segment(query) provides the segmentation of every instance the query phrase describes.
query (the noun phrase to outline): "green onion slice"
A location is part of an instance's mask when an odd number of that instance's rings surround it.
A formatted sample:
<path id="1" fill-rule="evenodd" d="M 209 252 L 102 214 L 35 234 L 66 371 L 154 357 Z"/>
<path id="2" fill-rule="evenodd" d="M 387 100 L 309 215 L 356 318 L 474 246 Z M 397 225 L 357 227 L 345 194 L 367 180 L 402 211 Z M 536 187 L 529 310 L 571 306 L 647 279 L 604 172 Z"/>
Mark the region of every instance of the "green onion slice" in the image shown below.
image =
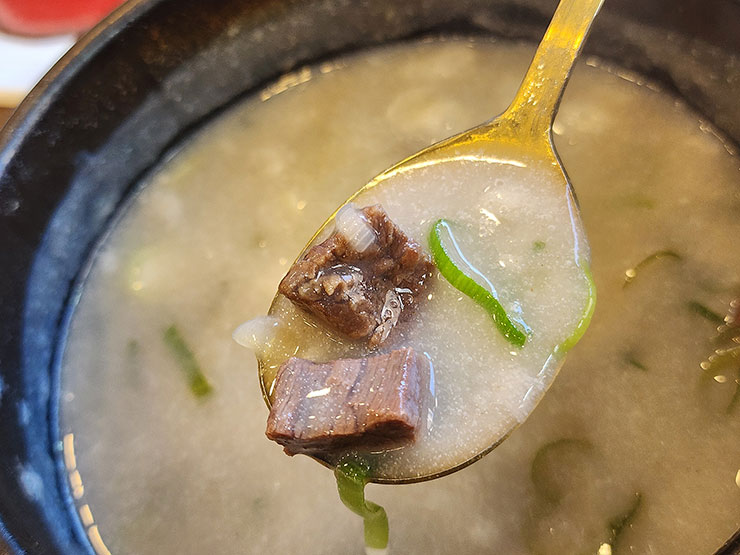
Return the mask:
<path id="1" fill-rule="evenodd" d="M 176 360 L 180 366 L 188 381 L 190 389 L 194 396 L 199 397 L 204 397 L 211 393 L 213 388 L 203 373 L 199 364 L 195 356 L 177 327 L 174 323 L 164 330 L 163 335 L 164 342 L 168 346 Z"/>
<path id="2" fill-rule="evenodd" d="M 387 548 L 389 537 L 389 528 L 387 516 L 383 507 L 365 499 L 364 489 L 369 480 L 369 468 L 364 462 L 353 459 L 341 461 L 335 468 L 334 473 L 340 498 L 346 507 L 364 519 L 364 538 L 366 547 L 381 550 Z"/>
<path id="3" fill-rule="evenodd" d="M 711 322 L 719 325 L 724 323 L 724 318 L 706 306 L 699 302 L 694 300 L 690 300 L 687 304 L 688 309 Z"/>
<path id="4" fill-rule="evenodd" d="M 436 264 L 440 272 L 451 285 L 472 299 L 489 313 L 498 329 L 505 338 L 514 345 L 519 347 L 523 346 L 526 340 L 526 334 L 515 326 L 500 303 L 495 296 L 495 290 L 490 282 L 467 261 L 454 238 L 449 224 L 445 219 L 440 219 L 433 224 L 429 238 L 430 249 Z M 491 290 L 487 290 L 468 275 L 455 263 L 443 243 L 442 233 L 446 234 L 456 252 L 457 257 L 467 266 L 470 273 L 475 273 L 484 280 Z"/>
<path id="5" fill-rule="evenodd" d="M 581 317 L 573 333 L 556 347 L 555 353 L 562 354 L 568 351 L 578 343 L 586 331 L 592 319 L 596 304 L 596 286 L 589 265 L 585 261 L 581 260 L 579 264 L 587 280 L 588 288 L 588 298 Z"/>
<path id="6" fill-rule="evenodd" d="M 575 438 L 562 438 L 547 443 L 538 449 L 533 459 L 530 471 L 530 477 L 537 494 L 551 503 L 556 504 L 560 502 L 567 492 L 565 491 L 561 480 L 563 475 L 573 472 L 573 467 L 564 467 L 563 462 L 574 456 L 578 459 L 592 457 L 595 453 L 595 449 L 591 442 L 585 439 Z"/>
<path id="7" fill-rule="evenodd" d="M 625 355 L 624 362 L 628 365 L 638 369 L 642 371 L 648 371 L 648 367 L 639 360 L 634 353 L 629 352 Z"/>
<path id="8" fill-rule="evenodd" d="M 638 271 L 655 262 L 664 259 L 671 259 L 676 261 L 680 261 L 683 259 L 681 255 L 674 251 L 669 249 L 664 249 L 653 253 L 644 258 L 633 267 L 626 270 L 624 279 L 623 288 L 628 286 L 636 278 Z"/>

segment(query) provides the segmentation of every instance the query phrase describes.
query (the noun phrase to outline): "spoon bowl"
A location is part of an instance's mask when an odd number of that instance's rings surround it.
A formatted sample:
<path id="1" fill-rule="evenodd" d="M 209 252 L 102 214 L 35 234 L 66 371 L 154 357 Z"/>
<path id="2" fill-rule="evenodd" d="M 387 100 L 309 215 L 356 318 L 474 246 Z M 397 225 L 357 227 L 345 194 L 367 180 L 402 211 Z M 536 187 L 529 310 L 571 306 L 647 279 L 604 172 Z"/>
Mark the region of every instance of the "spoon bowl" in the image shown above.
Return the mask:
<path id="1" fill-rule="evenodd" d="M 584 333 L 594 309 L 595 291 L 589 268 L 589 251 L 574 192 L 552 143 L 552 124 L 565 86 L 592 22 L 604 0 L 562 0 L 536 53 L 517 95 L 508 109 L 495 119 L 422 150 L 378 175 L 347 200 L 318 230 L 301 254 L 325 238 L 333 230 L 335 217 L 341 208 L 350 203 L 357 206 L 381 204 L 393 221 L 414 238 L 426 237 L 429 226 L 442 217 L 462 222 L 461 230 L 479 226 L 478 237 L 485 242 L 485 249 L 498 252 L 501 269 L 517 265 L 517 259 L 502 252 L 521 252 L 531 244 L 538 249 L 537 233 L 546 233 L 548 249 L 547 266 L 557 270 L 544 280 L 552 283 L 549 297 L 572 295 L 578 305 L 577 317 L 562 321 L 567 333 L 555 340 L 550 336 L 537 348 L 538 331 L 532 332 L 522 319 L 517 319 L 532 340 L 533 360 L 539 382 L 529 386 L 517 403 L 508 408 L 510 416 L 483 441 L 479 441 L 470 449 L 463 449 L 449 461 L 420 470 L 418 465 L 379 464 L 371 479 L 379 483 L 409 483 L 437 478 L 456 471 L 479 459 L 498 445 L 531 413 L 554 379 L 568 351 Z M 283 354 L 272 358 L 259 356 L 261 386 L 266 403 L 271 406 L 271 394 L 279 359 L 285 360 L 294 347 L 288 340 L 287 348 L 277 349 Z M 271 315 L 285 318 L 285 299 L 277 295 L 270 310 Z M 526 274 L 514 268 L 512 276 L 497 275 L 495 282 L 526 281 Z M 467 273 L 480 275 L 493 297 L 498 296 L 490 281 L 471 264 Z M 521 354 L 503 341 L 505 356 L 513 360 Z M 518 309 L 518 301 L 510 299 L 504 302 L 510 311 Z M 336 460 L 315 457 L 325 465 L 334 466 Z M 459 248 L 453 236 L 447 240 Z M 460 259 L 467 261 L 462 252 L 458 252 Z M 529 356 L 522 350 L 522 360 Z"/>

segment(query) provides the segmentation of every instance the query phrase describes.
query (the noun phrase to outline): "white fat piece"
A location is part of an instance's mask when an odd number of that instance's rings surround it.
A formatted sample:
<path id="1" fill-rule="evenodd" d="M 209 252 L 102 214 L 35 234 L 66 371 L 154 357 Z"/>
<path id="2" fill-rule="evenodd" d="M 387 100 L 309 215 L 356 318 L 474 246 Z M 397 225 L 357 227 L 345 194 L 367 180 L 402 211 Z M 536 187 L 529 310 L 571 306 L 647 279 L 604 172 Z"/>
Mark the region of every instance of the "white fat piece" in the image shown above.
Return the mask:
<path id="1" fill-rule="evenodd" d="M 344 237 L 357 252 L 362 253 L 375 243 L 377 238 L 376 233 L 361 211 L 356 208 L 350 202 L 341 208 L 337 213 L 335 217 L 335 221 L 336 231 Z"/>
<path id="2" fill-rule="evenodd" d="M 272 316 L 263 315 L 250 320 L 238 326 L 232 334 L 232 338 L 240 345 L 257 352 L 263 352 L 268 349 L 275 336 L 280 322 L 278 318 Z"/>

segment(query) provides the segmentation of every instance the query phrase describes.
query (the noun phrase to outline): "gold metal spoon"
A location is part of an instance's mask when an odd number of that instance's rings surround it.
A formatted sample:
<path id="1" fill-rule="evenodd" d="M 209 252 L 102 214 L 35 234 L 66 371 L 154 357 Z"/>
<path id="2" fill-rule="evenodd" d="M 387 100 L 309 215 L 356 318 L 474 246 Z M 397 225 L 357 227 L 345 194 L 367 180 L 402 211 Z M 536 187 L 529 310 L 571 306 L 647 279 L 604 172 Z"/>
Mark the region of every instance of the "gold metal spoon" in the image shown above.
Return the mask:
<path id="1" fill-rule="evenodd" d="M 578 264 L 589 281 L 589 297 L 584 308 L 584 320 L 591 315 L 595 298 L 589 268 L 588 250 L 575 197 L 569 180 L 554 148 L 552 140 L 552 126 L 566 83 L 593 21 L 604 0 L 561 0 L 513 102 L 505 112 L 491 121 L 431 146 L 397 164 L 374 178 L 344 203 L 367 204 L 367 199 L 376 199 L 378 190 L 388 187 L 387 195 L 400 179 L 406 179 L 415 172 L 424 172 L 427 177 L 429 169 L 459 162 L 483 162 L 492 175 L 515 168 L 536 171 L 543 187 L 554 188 L 556 198 L 566 205 L 569 221 L 565 222 L 572 230 Z M 381 476 L 372 480 L 381 483 L 408 483 L 436 478 L 458 470 L 481 458 L 502 442 L 516 426 L 514 426 L 486 449 L 452 467 L 421 476 Z M 321 227 L 308 244 L 304 252 L 332 225 L 338 209 Z M 260 376 L 264 397 L 269 407 L 270 380 L 265 377 L 260 359 Z M 557 363 L 562 364 L 563 353 L 574 344 L 586 328 L 582 327 L 569 340 L 571 344 L 562 344 Z M 275 300 L 270 313 L 275 310 Z"/>

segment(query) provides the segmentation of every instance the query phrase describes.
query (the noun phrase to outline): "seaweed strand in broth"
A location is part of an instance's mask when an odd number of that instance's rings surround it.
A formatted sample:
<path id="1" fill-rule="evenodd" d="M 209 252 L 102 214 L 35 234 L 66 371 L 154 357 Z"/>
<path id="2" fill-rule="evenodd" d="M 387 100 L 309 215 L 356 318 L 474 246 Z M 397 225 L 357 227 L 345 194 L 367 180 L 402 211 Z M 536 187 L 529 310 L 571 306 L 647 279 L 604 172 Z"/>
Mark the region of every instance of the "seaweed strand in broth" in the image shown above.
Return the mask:
<path id="1" fill-rule="evenodd" d="M 416 43 L 380 49 L 312 68 L 307 82 L 279 94 L 270 89 L 230 111 L 195 138 L 153 175 L 98 254 L 73 317 L 64 359 L 61 423 L 68 452 L 74 446 L 77 502 L 86 528 L 114 553 L 361 553 L 361 522 L 338 503 L 331 473 L 304 457 L 289 458 L 264 438 L 265 411 L 250 355 L 229 339 L 232 329 L 247 317 L 266 313 L 274 288 L 305 239 L 355 187 L 407 154 L 479 122 L 511 99 L 532 53 L 531 46 L 502 43 L 453 41 Z M 722 315 L 740 284 L 735 253 L 740 229 L 739 162 L 693 113 L 672 98 L 583 63 L 575 71 L 555 124 L 557 148 L 577 188 L 601 299 L 589 332 L 569 357 L 554 385 L 527 421 L 492 454 L 462 472 L 431 482 L 400 487 L 370 486 L 368 497 L 386 506 L 393 526 L 392 553 L 594 553 L 607 543 L 618 553 L 711 553 L 740 526 L 739 456 L 740 407 L 729 411 L 738 375 L 733 365 L 700 369 L 714 349 L 715 324 L 690 308 L 692 300 Z M 162 334 L 174 323 L 213 391 L 196 398 Z M 680 258 L 664 257 L 641 267 L 626 288 L 624 272 L 659 251 L 674 251 Z M 537 237 L 532 246 L 546 254 L 549 246 Z M 305 137 L 319 134 L 321 145 L 306 145 Z"/>

